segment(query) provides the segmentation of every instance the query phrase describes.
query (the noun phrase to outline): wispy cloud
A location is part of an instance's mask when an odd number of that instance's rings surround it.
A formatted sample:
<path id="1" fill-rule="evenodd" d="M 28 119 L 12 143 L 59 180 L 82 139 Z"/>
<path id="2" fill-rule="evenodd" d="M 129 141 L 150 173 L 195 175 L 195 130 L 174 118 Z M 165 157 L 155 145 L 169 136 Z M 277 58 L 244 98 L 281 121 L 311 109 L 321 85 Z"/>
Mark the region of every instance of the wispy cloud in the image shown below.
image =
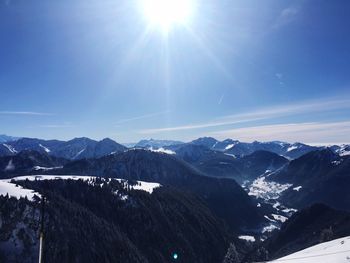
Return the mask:
<path id="1" fill-rule="evenodd" d="M 53 128 L 51 129 L 60 128 L 68 128 L 75 127 L 74 125 L 70 124 L 46 124 L 42 125 L 39 125 L 40 128 Z"/>
<path id="2" fill-rule="evenodd" d="M 275 76 L 279 79 L 281 80 L 283 78 L 283 74 L 281 73 L 276 73 Z"/>
<path id="3" fill-rule="evenodd" d="M 157 112 L 143 115 L 139 116 L 132 117 L 130 118 L 122 119 L 116 122 L 116 126 L 120 126 L 120 124 L 122 124 L 130 122 L 137 120 L 146 119 L 154 117 L 163 115 L 171 112 L 168 109 L 167 111 Z"/>
<path id="4" fill-rule="evenodd" d="M 275 106 L 275 107 L 264 108 L 249 112 L 236 114 L 225 116 L 220 117 L 210 121 L 202 123 L 182 125 L 180 126 L 145 129 L 139 131 L 140 134 L 153 134 L 165 132 L 170 132 L 175 131 L 199 129 L 232 125 L 240 123 L 244 123 L 256 121 L 261 120 L 266 120 L 280 117 L 311 113 L 331 111 L 341 109 L 350 109 L 350 99 L 344 99 L 334 98 L 332 99 L 324 100 L 320 100 L 306 101 L 302 103 Z"/>
<path id="5" fill-rule="evenodd" d="M 275 75 L 278 80 L 280 85 L 284 85 L 283 78 L 284 77 L 282 73 L 276 73 Z"/>
<path id="6" fill-rule="evenodd" d="M 241 123 L 246 122 L 253 121 L 261 119 L 262 118 L 246 118 L 238 119 L 234 120 L 222 121 L 211 122 L 199 124 L 192 124 L 180 126 L 162 128 L 148 129 L 144 129 L 139 131 L 140 134 L 153 134 L 157 133 L 168 132 L 186 130 L 190 130 L 197 129 L 214 127 L 228 125 Z"/>
<path id="7" fill-rule="evenodd" d="M 266 141 L 277 140 L 293 142 L 300 141 L 310 143 L 321 143 L 326 144 L 331 142 L 338 143 L 350 143 L 350 121 L 343 122 L 320 122 L 298 123 L 291 123 L 270 125 L 266 125 L 249 127 L 232 129 L 214 132 L 209 133 L 219 139 L 232 138 L 244 141 L 251 141 L 255 140 Z"/>
<path id="8" fill-rule="evenodd" d="M 293 22 L 296 20 L 298 15 L 300 11 L 300 9 L 301 8 L 292 6 L 282 10 L 277 18 L 275 23 L 273 26 L 274 29 L 277 29 Z"/>
<path id="9" fill-rule="evenodd" d="M 224 98 L 224 94 L 223 93 L 218 102 L 218 105 L 222 105 L 221 104 Z"/>
<path id="10" fill-rule="evenodd" d="M 0 115 L 24 115 L 41 116 L 50 116 L 54 114 L 48 113 L 39 112 L 25 111 L 0 111 Z"/>

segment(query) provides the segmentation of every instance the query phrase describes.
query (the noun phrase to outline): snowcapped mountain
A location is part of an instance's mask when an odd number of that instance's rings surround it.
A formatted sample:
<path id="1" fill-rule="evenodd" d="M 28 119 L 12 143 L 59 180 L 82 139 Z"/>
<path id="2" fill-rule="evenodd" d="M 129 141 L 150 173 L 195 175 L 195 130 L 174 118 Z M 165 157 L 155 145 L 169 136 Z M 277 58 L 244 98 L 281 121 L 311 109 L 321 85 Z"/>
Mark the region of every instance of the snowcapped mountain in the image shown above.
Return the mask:
<path id="1" fill-rule="evenodd" d="M 23 138 L 5 143 L 0 144 L 0 156 L 13 155 L 21 151 L 30 150 L 48 154 L 54 156 L 69 159 L 98 158 L 109 154 L 123 151 L 127 149 L 125 146 L 121 145 L 110 139 L 106 138 L 100 141 L 96 141 L 88 138 L 82 137 L 84 138 L 76 138 L 68 141 L 50 140 L 46 140 L 31 138 Z"/>
<path id="2" fill-rule="evenodd" d="M 11 147 L 12 151 L 9 152 L 8 155 L 12 155 L 18 152 L 19 152 L 26 150 L 31 150 L 43 153 L 49 153 L 58 146 L 63 143 L 63 141 L 55 140 L 45 140 L 33 138 L 22 138 L 15 141 L 11 141 L 6 143 L 7 146 Z"/>
<path id="3" fill-rule="evenodd" d="M 96 141 L 88 138 L 82 137 L 84 138 L 76 138 L 69 141 L 63 143 L 58 147 L 52 151 L 52 155 L 68 159 L 73 160 L 88 158 L 98 158 L 108 154 L 121 152 L 127 149 L 125 146 L 123 146 L 108 138 L 106 138 L 100 141 Z"/>
<path id="4" fill-rule="evenodd" d="M 199 138 L 195 140 L 191 141 L 192 144 L 204 146 L 210 148 L 208 149 L 213 149 L 218 142 L 219 141 L 214 138 L 210 137 L 203 137 Z"/>
<path id="5" fill-rule="evenodd" d="M 0 143 L 5 143 L 10 141 L 14 141 L 20 139 L 19 137 L 8 136 L 3 134 L 4 135 L 0 135 Z"/>
<path id="6" fill-rule="evenodd" d="M 289 165 L 278 171 L 270 174 L 267 178 L 268 181 L 292 185 L 283 194 L 279 200 L 291 207 L 300 208 L 307 206 L 315 202 L 322 202 L 338 209 L 342 209 L 349 210 L 350 198 L 350 192 L 348 191 L 350 183 L 350 156 L 341 156 L 335 154 L 330 148 L 311 152 L 301 157 L 290 162 Z"/>
<path id="7" fill-rule="evenodd" d="M 0 156 L 13 155 L 17 153 L 17 152 L 12 146 L 5 143 L 1 143 L 3 144 L 0 144 Z"/>
<path id="8" fill-rule="evenodd" d="M 214 150 L 223 151 L 227 151 L 234 147 L 235 146 L 240 143 L 238 140 L 227 139 L 223 141 L 217 141 L 211 148 Z"/>
<path id="9" fill-rule="evenodd" d="M 184 143 L 180 141 L 168 140 L 160 140 L 151 139 L 147 140 L 142 140 L 132 146 L 132 147 L 139 148 L 150 148 L 154 149 L 163 148 L 167 146 L 178 145 L 178 144 L 182 144 Z"/>
<path id="10" fill-rule="evenodd" d="M 273 152 L 291 159 L 297 158 L 308 152 L 318 149 L 319 148 L 299 143 L 295 143 L 291 144 L 282 142 L 275 141 L 271 142 L 259 142 L 255 141 L 251 143 L 237 142 L 228 149 L 223 150 L 227 153 L 238 155 L 245 155 L 253 153 L 253 152 L 261 150 Z"/>
<path id="11" fill-rule="evenodd" d="M 320 147 L 310 146 L 305 144 L 299 143 L 294 143 L 292 144 L 284 142 L 277 141 L 267 142 L 261 142 L 255 141 L 251 143 L 241 142 L 237 140 L 228 139 L 221 141 L 219 141 L 211 137 L 203 137 L 190 142 L 191 143 L 197 145 L 201 145 L 213 150 L 225 152 L 225 153 L 237 156 L 243 156 L 251 154 L 256 151 L 269 151 L 286 157 L 290 159 L 294 159 L 299 157 L 311 151 L 316 150 L 322 148 Z"/>
<path id="12" fill-rule="evenodd" d="M 158 140 L 152 139 L 146 140 L 142 140 L 136 143 L 121 145 L 108 138 L 99 142 L 88 138 L 76 138 L 70 141 L 48 140 L 29 138 L 18 138 L 4 135 L 0 135 L 0 156 L 9 155 L 13 155 L 23 150 L 33 150 L 41 152 L 45 152 L 50 154 L 69 159 L 96 158 L 115 152 L 119 152 L 128 148 L 144 148 L 156 150 L 162 148 L 166 150 L 181 145 L 189 144 L 206 147 L 211 150 L 225 153 L 228 155 L 239 157 L 249 155 L 256 151 L 267 151 L 272 152 L 290 159 L 295 159 L 309 152 L 326 148 L 324 147 L 318 147 L 300 143 L 289 143 L 277 141 L 267 142 L 261 142 L 255 141 L 251 143 L 241 142 L 237 140 L 228 139 L 219 141 L 211 137 L 205 137 L 199 138 L 188 143 L 184 143 L 180 141 L 168 140 Z M 350 155 L 350 145 L 334 145 L 328 147 L 341 156 Z"/>
<path id="13" fill-rule="evenodd" d="M 350 145 L 343 144 L 341 145 L 334 145 L 330 147 L 332 150 L 341 156 L 343 156 L 350 155 Z"/>

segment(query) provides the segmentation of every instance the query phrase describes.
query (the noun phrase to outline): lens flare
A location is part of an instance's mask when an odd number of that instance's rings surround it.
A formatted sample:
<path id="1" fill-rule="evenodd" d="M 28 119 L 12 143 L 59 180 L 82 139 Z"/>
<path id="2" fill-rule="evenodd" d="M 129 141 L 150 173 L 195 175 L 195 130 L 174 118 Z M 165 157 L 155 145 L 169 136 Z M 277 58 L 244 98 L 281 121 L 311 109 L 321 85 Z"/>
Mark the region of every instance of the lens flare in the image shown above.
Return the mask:
<path id="1" fill-rule="evenodd" d="M 146 18 L 152 25 L 157 26 L 166 31 L 176 24 L 186 25 L 189 21 L 191 17 L 193 10 L 193 2 L 190 0 L 142 0 L 142 10 Z"/>

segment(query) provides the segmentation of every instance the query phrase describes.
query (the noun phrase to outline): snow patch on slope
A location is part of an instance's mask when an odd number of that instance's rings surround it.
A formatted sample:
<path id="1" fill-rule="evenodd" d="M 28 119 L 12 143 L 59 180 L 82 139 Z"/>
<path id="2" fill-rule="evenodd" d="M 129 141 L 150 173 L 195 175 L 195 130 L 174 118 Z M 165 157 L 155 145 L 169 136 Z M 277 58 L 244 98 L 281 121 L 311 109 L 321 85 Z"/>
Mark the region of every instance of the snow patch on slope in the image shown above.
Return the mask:
<path id="1" fill-rule="evenodd" d="M 164 153 L 172 155 L 177 154 L 173 151 L 168 149 L 161 148 L 163 147 L 156 149 L 155 150 L 152 146 L 151 148 L 148 149 L 153 152 L 157 152 Z"/>
<path id="2" fill-rule="evenodd" d="M 85 151 L 85 148 L 81 150 L 72 158 L 75 159 Z"/>
<path id="3" fill-rule="evenodd" d="M 39 166 L 35 166 L 34 165 L 33 170 L 39 171 L 38 170 L 48 171 L 56 169 L 60 169 L 64 167 L 63 166 L 53 167 L 45 167 Z"/>
<path id="4" fill-rule="evenodd" d="M 97 177 L 89 176 L 85 176 L 63 175 L 29 175 L 27 176 L 22 176 L 16 177 L 9 179 L 4 179 L 0 180 L 0 195 L 4 195 L 8 194 L 11 196 L 18 198 L 22 197 L 26 197 L 30 200 L 34 199 L 34 195 L 40 196 L 40 194 L 30 189 L 25 189 L 20 186 L 16 186 L 16 181 L 22 181 L 27 180 L 31 181 L 38 180 L 57 180 L 61 179 L 66 180 L 70 179 L 73 180 L 81 180 L 91 182 Z M 146 191 L 151 194 L 153 190 L 162 186 L 158 183 L 153 183 L 149 182 L 137 181 L 135 185 L 129 185 L 127 180 L 121 179 L 111 178 L 114 180 L 125 183 L 125 188 L 136 190 Z M 110 178 L 100 178 L 108 183 Z"/>
<path id="5" fill-rule="evenodd" d="M 22 197 L 23 198 L 27 197 L 31 201 L 34 197 L 36 195 L 40 197 L 40 194 L 34 191 L 29 189 L 25 189 L 21 186 L 17 185 L 13 183 L 8 182 L 5 180 L 0 180 L 0 195 L 4 195 L 4 197 L 7 193 L 10 197 L 14 197 L 18 199 Z"/>
<path id="6" fill-rule="evenodd" d="M 330 241 L 313 246 L 297 252 L 270 262 L 279 262 L 302 263 L 341 263 L 350 262 L 350 236 L 341 238 Z"/>
<path id="7" fill-rule="evenodd" d="M 9 161 L 7 165 L 4 170 L 5 171 L 13 171 L 15 169 L 15 165 L 13 164 L 13 160 L 12 159 L 10 160 Z"/>
<path id="8" fill-rule="evenodd" d="M 42 148 L 43 148 L 46 153 L 47 153 L 51 152 L 51 150 L 41 144 L 38 145 Z"/>
<path id="9" fill-rule="evenodd" d="M 289 147 L 288 146 L 287 152 L 289 152 L 295 150 L 299 148 L 298 146 L 293 145 Z"/>
<path id="10" fill-rule="evenodd" d="M 255 242 L 255 237 L 253 236 L 246 235 L 242 235 L 237 237 L 240 238 L 238 239 L 245 240 L 251 242 Z"/>
<path id="11" fill-rule="evenodd" d="M 262 233 L 271 232 L 275 230 L 276 229 L 280 229 L 274 224 L 272 223 L 266 226 L 262 229 Z"/>
<path id="12" fill-rule="evenodd" d="M 16 149 L 10 145 L 6 144 L 3 144 L 3 146 L 7 148 L 10 152 L 14 154 L 18 153 Z"/>
<path id="13" fill-rule="evenodd" d="M 294 187 L 293 190 L 299 192 L 302 187 L 303 186 L 296 186 L 298 187 Z"/>
<path id="14" fill-rule="evenodd" d="M 161 186 L 159 183 L 153 183 L 149 182 L 137 181 L 137 184 L 135 185 L 130 185 L 130 188 L 134 190 L 140 190 L 145 191 L 151 194 L 153 191 L 155 189 Z M 120 180 L 122 179 L 117 179 Z"/>
<path id="15" fill-rule="evenodd" d="M 228 150 L 234 147 L 235 144 L 230 144 L 226 146 L 225 149 L 226 150 Z"/>
<path id="16" fill-rule="evenodd" d="M 274 219 L 283 223 L 284 222 L 288 219 L 287 217 L 280 215 L 275 214 L 271 214 L 271 215 Z"/>

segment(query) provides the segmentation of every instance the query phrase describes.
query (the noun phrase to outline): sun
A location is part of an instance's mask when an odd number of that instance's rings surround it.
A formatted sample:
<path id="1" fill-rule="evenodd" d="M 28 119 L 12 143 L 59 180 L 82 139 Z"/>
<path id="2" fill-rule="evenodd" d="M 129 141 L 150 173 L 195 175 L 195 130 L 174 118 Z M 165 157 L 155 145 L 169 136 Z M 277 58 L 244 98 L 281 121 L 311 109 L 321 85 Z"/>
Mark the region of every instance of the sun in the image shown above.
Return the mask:
<path id="1" fill-rule="evenodd" d="M 166 32 L 170 30 L 170 28 L 177 24 L 180 25 L 186 25 L 189 21 L 192 15 L 193 10 L 193 0 L 141 0 L 142 10 L 145 17 L 152 26 L 157 26 Z"/>

